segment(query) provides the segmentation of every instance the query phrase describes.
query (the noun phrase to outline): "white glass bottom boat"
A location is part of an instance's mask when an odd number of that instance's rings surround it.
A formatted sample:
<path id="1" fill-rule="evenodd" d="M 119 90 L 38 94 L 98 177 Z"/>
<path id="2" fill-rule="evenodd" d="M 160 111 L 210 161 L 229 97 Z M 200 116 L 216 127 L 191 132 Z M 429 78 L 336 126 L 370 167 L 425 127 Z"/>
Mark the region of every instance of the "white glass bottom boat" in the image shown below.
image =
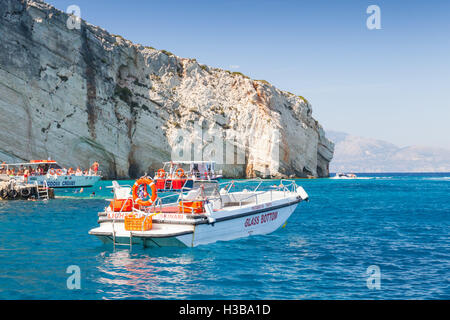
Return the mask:
<path id="1" fill-rule="evenodd" d="M 294 181 L 284 180 L 281 185 L 265 191 L 259 190 L 262 180 L 255 189 L 251 191 L 245 190 L 237 192 L 229 192 L 234 182 L 219 191 L 219 183 L 215 181 L 204 183 L 199 187 L 188 192 L 156 199 L 151 206 L 144 207 L 136 205 L 131 195 L 132 191 L 130 186 L 119 186 L 117 182 L 113 182 L 114 193 L 115 197 L 104 211 L 99 213 L 99 227 L 90 230 L 89 234 L 96 236 L 105 243 L 132 245 L 138 244 L 147 247 L 175 246 L 190 247 L 222 241 L 231 240 L 244 237 L 271 233 L 283 226 L 301 201 L 308 199 L 308 195 L 302 187 L 296 185 Z M 137 229 L 131 230 L 126 222 L 130 216 L 135 217 L 139 224 Z M 174 196 L 178 197 L 176 202 L 163 204 L 163 200 Z"/>

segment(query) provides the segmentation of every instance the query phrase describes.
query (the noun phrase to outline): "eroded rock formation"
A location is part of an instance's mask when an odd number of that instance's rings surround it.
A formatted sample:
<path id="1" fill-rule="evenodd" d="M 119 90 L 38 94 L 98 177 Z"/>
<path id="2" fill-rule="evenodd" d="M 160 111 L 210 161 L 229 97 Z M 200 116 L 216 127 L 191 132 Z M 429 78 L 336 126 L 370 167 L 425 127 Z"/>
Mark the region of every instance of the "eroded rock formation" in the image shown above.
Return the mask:
<path id="1" fill-rule="evenodd" d="M 100 162 L 104 175 L 113 178 L 135 177 L 146 171 L 150 173 L 161 166 L 161 162 L 170 160 L 173 151 L 181 143 L 192 150 L 190 157 L 201 157 L 222 156 L 221 152 L 204 154 L 211 137 L 223 138 L 228 151 L 223 153 L 223 160 L 233 149 L 234 164 L 229 162 L 222 167 L 225 175 L 231 177 L 328 175 L 328 165 L 333 155 L 333 144 L 327 139 L 321 126 L 312 117 L 312 108 L 305 99 L 280 90 L 264 81 L 253 80 L 241 74 L 201 65 L 194 59 L 181 58 L 167 52 L 136 44 L 83 21 L 78 29 L 70 29 L 67 25 L 68 15 L 43 2 L 37 1 L 3 0 L 0 11 L 0 160 L 25 160 L 51 157 L 66 166 L 87 166 L 95 160 Z M 200 139 L 195 128 L 201 128 L 202 132 Z"/>

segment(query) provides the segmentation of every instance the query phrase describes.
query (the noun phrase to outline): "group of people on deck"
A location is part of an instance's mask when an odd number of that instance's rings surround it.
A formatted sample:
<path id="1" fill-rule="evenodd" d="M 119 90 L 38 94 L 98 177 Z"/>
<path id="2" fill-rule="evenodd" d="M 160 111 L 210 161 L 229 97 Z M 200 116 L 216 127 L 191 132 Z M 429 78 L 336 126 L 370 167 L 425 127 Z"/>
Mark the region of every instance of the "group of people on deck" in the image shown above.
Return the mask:
<path id="1" fill-rule="evenodd" d="M 181 177 L 188 178 L 204 178 L 209 179 L 214 175 L 214 171 L 213 171 L 210 163 L 203 164 L 191 163 L 190 165 L 189 172 L 184 172 L 183 170 L 183 176 Z M 170 179 L 175 178 L 180 178 L 177 171 L 178 170 L 182 167 L 180 165 L 171 161 L 170 164 L 169 168 L 169 172 L 167 174 L 166 178 Z"/>
<path id="2" fill-rule="evenodd" d="M 50 168 L 49 164 L 40 164 L 36 167 L 28 166 L 21 165 L 17 167 L 13 167 L 9 168 L 5 161 L 0 166 L 0 174 L 4 174 L 10 176 L 23 176 L 26 182 L 29 176 L 44 175 L 48 173 L 51 174 L 52 168 Z M 78 166 L 76 170 L 71 167 L 68 169 L 65 168 L 57 169 L 58 173 L 57 174 L 55 169 L 55 174 L 62 175 L 73 175 L 77 176 L 90 175 L 98 175 L 99 163 L 95 161 L 89 170 L 82 170 Z"/>

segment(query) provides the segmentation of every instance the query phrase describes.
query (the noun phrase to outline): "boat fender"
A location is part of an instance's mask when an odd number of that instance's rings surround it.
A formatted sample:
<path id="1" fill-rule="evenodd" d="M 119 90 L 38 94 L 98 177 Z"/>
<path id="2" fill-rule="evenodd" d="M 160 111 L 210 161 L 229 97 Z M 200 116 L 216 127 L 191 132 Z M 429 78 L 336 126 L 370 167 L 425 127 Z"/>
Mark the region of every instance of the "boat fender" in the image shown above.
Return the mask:
<path id="1" fill-rule="evenodd" d="M 6 189 L 2 189 L 0 192 L 0 197 L 3 199 L 7 199 L 8 197 L 8 190 Z"/>
<path id="2" fill-rule="evenodd" d="M 32 191 L 28 188 L 24 188 L 20 190 L 20 193 L 22 197 L 26 198 L 30 196 L 31 192 Z"/>
<path id="3" fill-rule="evenodd" d="M 309 201 L 309 197 L 305 190 L 304 191 L 303 187 L 299 186 L 296 190 L 297 194 L 299 194 L 302 199 L 303 200 Z"/>
<path id="4" fill-rule="evenodd" d="M 11 199 L 15 199 L 18 195 L 18 193 L 15 189 L 11 189 L 8 193 L 8 197 Z"/>

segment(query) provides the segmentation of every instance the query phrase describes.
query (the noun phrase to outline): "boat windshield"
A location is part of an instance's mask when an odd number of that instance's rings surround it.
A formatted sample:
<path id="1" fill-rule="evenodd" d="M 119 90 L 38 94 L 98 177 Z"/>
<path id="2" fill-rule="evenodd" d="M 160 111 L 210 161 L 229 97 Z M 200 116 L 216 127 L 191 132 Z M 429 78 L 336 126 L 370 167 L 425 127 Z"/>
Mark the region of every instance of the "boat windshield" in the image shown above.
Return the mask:
<path id="1" fill-rule="evenodd" d="M 213 181 L 195 181 L 194 184 L 193 189 L 201 188 L 203 191 L 204 196 L 211 198 L 212 197 L 218 197 L 220 196 L 219 191 L 219 184 L 217 181 L 211 180 Z"/>

